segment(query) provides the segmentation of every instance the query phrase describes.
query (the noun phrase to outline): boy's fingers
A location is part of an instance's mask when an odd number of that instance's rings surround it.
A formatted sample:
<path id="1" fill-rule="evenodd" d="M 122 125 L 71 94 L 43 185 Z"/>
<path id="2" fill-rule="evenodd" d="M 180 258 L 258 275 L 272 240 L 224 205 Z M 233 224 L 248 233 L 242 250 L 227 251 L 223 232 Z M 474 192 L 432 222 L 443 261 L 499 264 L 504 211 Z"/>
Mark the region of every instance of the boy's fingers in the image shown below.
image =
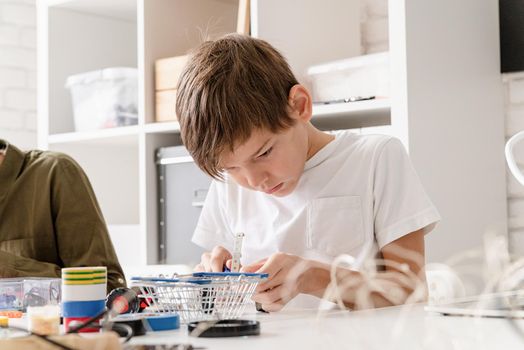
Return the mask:
<path id="1" fill-rule="evenodd" d="M 277 254 L 274 254 L 270 257 L 265 262 L 257 271 L 259 273 L 265 273 L 269 274 L 269 279 L 273 278 L 284 266 L 283 265 L 283 261 L 281 256 L 279 253 L 275 253 Z"/>
<path id="2" fill-rule="evenodd" d="M 221 256 L 215 256 L 211 258 L 210 265 L 211 272 L 222 272 L 225 261 L 225 259 Z"/>
<path id="3" fill-rule="evenodd" d="M 225 264 L 228 269 L 231 270 L 232 260 L 233 259 L 228 259 Z"/>
<path id="4" fill-rule="evenodd" d="M 270 278 L 261 283 L 256 287 L 256 292 L 261 292 L 272 289 L 283 284 L 284 284 L 286 278 L 287 277 L 278 271 L 270 276 L 269 274 Z"/>
<path id="5" fill-rule="evenodd" d="M 262 268 L 268 259 L 269 258 L 265 258 L 263 259 L 258 261 L 252 264 L 248 265 L 242 267 L 240 271 L 242 272 L 251 273 L 257 272 L 260 268 Z"/>
<path id="6" fill-rule="evenodd" d="M 259 293 L 255 294 L 252 298 L 254 301 L 263 304 L 263 305 L 272 304 L 282 298 L 282 288 L 283 287 L 279 286 L 278 287 Z"/>
<path id="7" fill-rule="evenodd" d="M 217 246 L 212 250 L 211 255 L 210 264 L 211 272 L 221 272 L 223 271 L 223 267 L 227 260 L 232 258 L 231 253 L 226 249 L 220 246 Z"/>
<path id="8" fill-rule="evenodd" d="M 253 273 L 259 270 L 259 268 L 263 265 L 253 264 L 252 265 L 244 266 L 240 269 L 240 272 Z"/>
<path id="9" fill-rule="evenodd" d="M 194 268 L 194 270 L 192 271 L 197 272 L 205 272 L 205 267 L 201 264 L 197 264 Z"/>
<path id="10" fill-rule="evenodd" d="M 281 300 L 271 304 L 262 304 L 262 308 L 267 312 L 277 312 L 281 310 L 284 307 L 285 303 Z"/>
<path id="11" fill-rule="evenodd" d="M 262 304 L 262 307 L 265 311 L 272 312 L 281 310 L 295 295 L 286 290 L 284 286 L 280 285 L 270 290 L 260 293 L 255 294 L 252 298 L 255 302 Z"/>
<path id="12" fill-rule="evenodd" d="M 211 254 L 208 252 L 204 252 L 201 257 L 201 261 L 199 265 L 201 266 L 201 271 L 205 272 L 209 272 L 210 270 L 210 260 Z"/>
<path id="13" fill-rule="evenodd" d="M 291 298 L 283 296 L 284 297 L 278 297 L 282 293 L 277 290 L 273 290 L 263 294 L 258 294 L 253 297 L 253 300 L 260 303 L 264 311 L 269 312 L 274 312 L 279 311 L 288 303 Z M 279 289 L 278 287 L 275 289 Z"/>

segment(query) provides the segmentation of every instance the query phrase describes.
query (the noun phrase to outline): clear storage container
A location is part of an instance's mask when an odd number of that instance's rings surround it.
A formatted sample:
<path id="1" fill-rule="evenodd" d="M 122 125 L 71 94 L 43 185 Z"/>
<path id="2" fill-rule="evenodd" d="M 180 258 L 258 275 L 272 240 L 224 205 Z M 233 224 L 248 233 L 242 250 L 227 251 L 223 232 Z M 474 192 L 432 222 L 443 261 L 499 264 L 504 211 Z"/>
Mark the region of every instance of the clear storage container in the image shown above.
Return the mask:
<path id="1" fill-rule="evenodd" d="M 311 83 L 314 102 L 328 102 L 347 99 L 354 97 L 367 97 L 371 96 L 380 97 L 389 97 L 390 71 L 388 53 L 380 53 L 355 57 L 342 60 L 334 61 L 312 66 L 308 69 L 307 73 Z"/>
<path id="2" fill-rule="evenodd" d="M 121 126 L 134 125 L 138 123 L 138 75 L 137 68 L 117 67 L 99 70 L 73 75 L 67 78 L 66 86 L 70 91 L 72 97 L 72 101 L 74 116 L 75 131 L 86 131 Z"/>
<path id="3" fill-rule="evenodd" d="M 5 278 L 0 280 L 0 310 L 13 310 L 26 311 L 27 307 L 32 306 L 56 305 L 60 303 L 61 297 L 61 278 Z"/>

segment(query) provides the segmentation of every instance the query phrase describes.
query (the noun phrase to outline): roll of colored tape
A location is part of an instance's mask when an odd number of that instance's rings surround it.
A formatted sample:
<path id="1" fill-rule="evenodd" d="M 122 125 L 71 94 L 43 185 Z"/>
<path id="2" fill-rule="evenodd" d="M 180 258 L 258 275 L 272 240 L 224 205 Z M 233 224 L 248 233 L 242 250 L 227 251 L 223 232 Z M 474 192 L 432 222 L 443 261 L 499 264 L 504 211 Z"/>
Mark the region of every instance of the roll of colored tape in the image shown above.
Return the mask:
<path id="1" fill-rule="evenodd" d="M 106 298 L 106 284 L 94 284 L 92 285 L 62 285 L 62 291 L 61 289 L 62 297 L 62 301 L 83 301 L 100 300 Z"/>
<path id="2" fill-rule="evenodd" d="M 140 336 L 146 334 L 146 330 L 144 326 L 142 317 L 139 315 L 130 316 L 132 315 L 125 315 L 126 317 L 122 317 L 119 315 L 109 321 L 112 330 L 117 332 L 121 336 L 127 336 L 127 331 L 118 325 L 126 325 L 131 327 L 134 336 Z M 105 328 L 106 324 L 102 323 Z"/>
<path id="3" fill-rule="evenodd" d="M 73 328 L 89 320 L 92 317 L 65 317 L 64 320 L 65 332 L 69 332 L 70 328 Z M 91 326 L 92 327 L 85 327 L 78 331 L 79 333 L 98 332 L 99 332 L 99 328 L 95 328 Z"/>
<path id="4" fill-rule="evenodd" d="M 62 277 L 62 285 L 106 285 L 107 281 L 104 277 L 104 279 L 70 279 Z"/>
<path id="5" fill-rule="evenodd" d="M 117 316 L 113 318 L 110 322 L 123 322 L 140 320 L 143 324 L 145 329 L 148 331 L 155 331 L 174 330 L 180 328 L 180 318 L 178 314 L 174 313 L 159 314 L 153 313 L 146 313 L 142 314 L 122 314 Z"/>
<path id="6" fill-rule="evenodd" d="M 89 267 L 73 267 L 63 268 L 61 269 L 62 273 L 74 274 L 91 273 L 107 273 L 107 268 L 104 266 L 93 266 Z"/>
<path id="7" fill-rule="evenodd" d="M 144 323 L 145 328 L 148 330 L 155 331 L 174 330 L 180 328 L 180 319 L 178 314 L 145 314 Z"/>
<path id="8" fill-rule="evenodd" d="M 104 276 L 105 275 L 107 271 L 103 269 L 91 269 L 89 270 L 81 270 L 63 271 L 62 273 L 63 275 L 72 276 L 80 276 L 93 277 L 97 277 Z"/>
<path id="9" fill-rule="evenodd" d="M 62 285 L 80 285 L 103 284 L 107 284 L 107 271 L 106 267 L 78 267 L 74 268 L 62 268 Z"/>
<path id="10" fill-rule="evenodd" d="M 62 315 L 65 319 L 65 317 L 92 317 L 98 314 L 104 310 L 105 306 L 105 300 L 94 300 L 90 301 L 62 301 Z"/>

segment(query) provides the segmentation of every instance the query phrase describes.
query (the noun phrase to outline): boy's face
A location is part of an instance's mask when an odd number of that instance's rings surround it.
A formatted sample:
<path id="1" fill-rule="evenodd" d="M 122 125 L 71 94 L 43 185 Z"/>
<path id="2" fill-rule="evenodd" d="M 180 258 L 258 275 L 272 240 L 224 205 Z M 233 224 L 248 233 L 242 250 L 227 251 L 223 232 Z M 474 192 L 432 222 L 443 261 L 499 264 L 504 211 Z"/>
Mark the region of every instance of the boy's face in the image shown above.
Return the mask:
<path id="1" fill-rule="evenodd" d="M 282 132 L 276 134 L 264 129 L 254 130 L 248 140 L 243 144 L 235 147 L 234 151 L 223 155 L 221 161 L 222 167 L 240 186 L 280 197 L 288 195 L 295 189 L 302 174 L 308 153 L 308 140 L 307 129 L 303 123 L 297 122 L 293 126 Z"/>

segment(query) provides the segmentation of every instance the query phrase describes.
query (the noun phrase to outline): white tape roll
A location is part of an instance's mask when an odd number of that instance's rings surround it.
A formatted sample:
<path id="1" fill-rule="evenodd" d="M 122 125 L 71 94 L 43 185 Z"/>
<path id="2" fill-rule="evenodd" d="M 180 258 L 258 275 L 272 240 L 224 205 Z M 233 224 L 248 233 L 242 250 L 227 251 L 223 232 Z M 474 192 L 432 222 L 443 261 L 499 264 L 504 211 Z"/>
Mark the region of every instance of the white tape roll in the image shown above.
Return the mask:
<path id="1" fill-rule="evenodd" d="M 100 300 L 106 298 L 106 284 L 93 284 L 91 285 L 62 285 L 62 301 L 83 301 Z"/>

